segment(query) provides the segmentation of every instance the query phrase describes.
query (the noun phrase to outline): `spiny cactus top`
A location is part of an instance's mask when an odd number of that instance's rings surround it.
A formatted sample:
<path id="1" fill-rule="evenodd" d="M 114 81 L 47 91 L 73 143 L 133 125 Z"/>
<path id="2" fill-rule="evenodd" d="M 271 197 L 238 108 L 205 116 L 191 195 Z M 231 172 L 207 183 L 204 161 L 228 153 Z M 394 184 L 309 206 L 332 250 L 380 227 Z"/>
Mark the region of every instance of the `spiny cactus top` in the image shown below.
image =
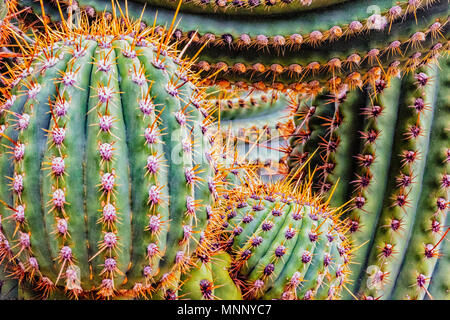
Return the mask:
<path id="1" fill-rule="evenodd" d="M 103 16 L 90 25 L 83 21 L 76 27 L 65 21 L 61 30 L 53 31 L 46 25 L 45 34 L 37 39 L 32 53 L 25 57 L 25 65 L 13 68 L 10 89 L 3 92 L 5 98 L 2 102 L 2 155 L 0 159 L 1 223 L 0 260 L 8 262 L 15 276 L 30 280 L 46 295 L 56 287 L 61 287 L 78 297 L 97 294 L 101 297 L 128 294 L 133 296 L 148 293 L 152 284 L 162 287 L 170 284 L 175 274 L 188 269 L 191 254 L 203 237 L 202 231 L 207 221 L 207 207 L 216 192 L 211 172 L 214 165 L 213 152 L 207 137 L 210 118 L 202 103 L 204 91 L 198 85 L 199 80 L 188 70 L 189 61 L 167 44 L 167 33 L 157 34 L 150 28 L 142 30 L 138 23 L 115 17 L 108 21 Z"/>
<path id="2" fill-rule="evenodd" d="M 291 185 L 289 181 L 265 184 L 257 183 L 253 177 L 249 182 L 236 186 L 222 205 L 223 226 L 229 233 L 225 240 L 226 246 L 231 252 L 233 259 L 231 272 L 236 279 L 236 283 L 241 284 L 244 298 L 276 299 L 335 299 L 339 297 L 348 280 L 348 269 L 353 251 L 346 237 L 346 227 L 338 220 L 341 211 L 329 208 L 327 202 L 311 194 L 310 184 L 306 183 L 302 186 Z"/>

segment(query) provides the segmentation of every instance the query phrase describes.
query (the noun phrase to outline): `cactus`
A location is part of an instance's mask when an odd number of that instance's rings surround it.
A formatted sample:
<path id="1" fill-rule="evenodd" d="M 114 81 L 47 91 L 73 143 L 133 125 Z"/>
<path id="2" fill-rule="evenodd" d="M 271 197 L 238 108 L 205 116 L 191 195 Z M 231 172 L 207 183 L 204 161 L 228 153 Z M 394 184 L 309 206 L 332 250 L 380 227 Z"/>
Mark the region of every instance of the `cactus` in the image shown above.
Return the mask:
<path id="1" fill-rule="evenodd" d="M 236 150 L 236 154 L 246 158 L 248 164 L 259 166 L 259 175 L 283 177 L 288 171 L 287 160 L 288 156 L 286 152 L 289 148 L 289 141 L 295 126 L 293 120 L 291 106 L 295 106 L 290 95 L 279 92 L 260 92 L 250 93 L 243 91 L 241 96 L 234 98 L 227 99 L 220 97 L 208 100 L 218 109 L 214 113 L 215 117 L 220 119 L 220 127 L 221 135 L 215 139 L 221 138 L 228 148 Z M 228 158 L 224 161 L 229 161 L 229 165 L 233 164 L 233 159 Z M 281 158 L 279 153 L 284 154 Z"/>
<path id="2" fill-rule="evenodd" d="M 229 274 L 229 270 L 231 267 L 231 259 L 230 255 L 223 251 L 219 251 L 212 254 L 212 256 L 203 261 L 199 259 L 196 263 L 196 267 L 190 273 L 186 273 L 181 279 L 180 289 L 178 298 L 182 299 L 203 300 L 242 300 L 242 295 L 240 289 L 235 283 Z"/>
<path id="3" fill-rule="evenodd" d="M 448 270 L 446 242 L 448 234 L 448 145 L 448 59 L 443 58 L 436 63 L 418 68 L 415 72 L 407 73 L 402 72 L 399 77 L 381 76 L 356 91 L 343 84 L 330 89 L 324 88 L 318 95 L 302 95 L 288 101 L 286 109 L 291 112 L 296 126 L 291 132 L 291 146 L 279 153 L 280 161 L 287 153 L 291 176 L 302 177 L 297 169 L 309 158 L 312 166 L 318 168 L 312 188 L 316 193 L 331 196 L 330 203 L 337 207 L 351 200 L 351 209 L 341 216 L 349 230 L 349 238 L 353 242 L 352 260 L 359 262 L 350 265 L 348 290 L 343 292 L 342 298 L 389 299 L 448 299 L 448 288 L 450 284 L 446 275 Z M 242 120 L 233 120 L 231 126 L 232 132 L 239 132 L 252 117 L 251 112 L 243 108 Z M 285 117 L 278 111 L 268 110 L 268 117 L 257 127 L 262 128 Z M 224 135 L 229 133 L 223 127 Z M 312 155 L 318 147 L 319 151 Z"/>
<path id="4" fill-rule="evenodd" d="M 444 0 L 397 1 L 387 0 L 377 1 L 376 5 L 369 6 L 364 0 L 342 1 L 248 1 L 220 1 L 182 1 L 179 22 L 173 36 L 177 41 L 190 42 L 193 52 L 204 46 L 195 67 L 207 74 L 218 72 L 217 77 L 211 78 L 210 83 L 232 83 L 238 86 L 251 86 L 258 89 L 270 88 L 284 90 L 288 88 L 301 92 L 314 81 L 319 81 L 322 87 L 332 78 L 338 77 L 344 82 L 365 81 L 383 68 L 387 73 L 415 69 L 422 63 L 426 63 L 448 46 L 448 3 Z M 164 26 L 170 19 L 178 1 L 129 1 L 127 7 L 129 14 L 138 17 L 142 14 L 142 3 L 148 4 L 142 18 L 143 22 L 153 25 L 153 13 L 158 12 L 157 24 Z M 80 0 L 76 6 L 94 16 L 95 10 L 102 11 L 109 8 L 109 0 Z M 31 0 L 23 2 L 32 6 Z M 59 18 L 55 11 L 55 19 Z"/>
<path id="5" fill-rule="evenodd" d="M 342 209 L 330 209 L 327 201 L 311 194 L 310 182 L 303 185 L 293 184 L 286 179 L 275 183 L 264 183 L 253 177 L 236 186 L 222 204 L 219 214 L 223 216 L 223 227 L 228 233 L 222 241 L 232 257 L 231 271 L 236 283 L 241 287 L 245 299 L 337 299 L 346 287 L 352 247 L 346 236 L 346 227 L 339 220 Z"/>
<path id="6" fill-rule="evenodd" d="M 166 288 L 190 267 L 190 257 L 202 239 L 207 217 L 207 207 L 213 199 L 207 186 L 213 184 L 211 172 L 214 159 L 208 141 L 204 144 L 210 119 L 207 113 L 201 111 L 204 92 L 198 80 L 187 68 L 189 62 L 167 45 L 167 35 L 157 36 L 151 28 L 139 32 L 139 24 L 128 21 L 124 26 L 116 16 L 110 22 L 103 17 L 91 24 L 82 23 L 71 29 L 68 22 L 60 34 L 45 24 L 45 34 L 35 40 L 38 44 L 23 65 L 11 70 L 10 86 L 2 106 L 2 114 L 6 120 L 3 126 L 1 167 L 2 225 L 1 260 L 9 262 L 8 269 L 20 280 L 26 279 L 34 283 L 44 296 L 59 295 L 63 289 L 76 298 L 149 295 L 152 291 Z"/>

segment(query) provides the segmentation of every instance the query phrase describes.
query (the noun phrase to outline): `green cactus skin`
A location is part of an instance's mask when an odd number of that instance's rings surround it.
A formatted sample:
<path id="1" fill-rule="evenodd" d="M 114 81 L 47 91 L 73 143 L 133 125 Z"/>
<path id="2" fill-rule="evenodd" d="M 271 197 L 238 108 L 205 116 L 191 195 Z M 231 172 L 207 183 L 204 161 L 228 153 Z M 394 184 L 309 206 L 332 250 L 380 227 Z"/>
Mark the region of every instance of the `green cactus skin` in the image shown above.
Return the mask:
<path id="1" fill-rule="evenodd" d="M 7 0 L 0 0 L 0 21 L 3 21 L 6 16 L 8 12 L 8 7 L 6 1 Z"/>
<path id="2" fill-rule="evenodd" d="M 448 243 L 444 242 L 442 245 L 442 251 L 441 249 L 442 256 L 437 262 L 428 289 L 430 296 L 437 300 L 450 300 L 450 276 L 448 272 L 450 265 L 450 252 L 449 248 Z M 446 225 L 448 225 L 450 219 L 448 215 L 447 216 Z M 427 294 L 426 298 L 430 298 Z"/>
<path id="3" fill-rule="evenodd" d="M 199 262 L 197 266 L 193 269 L 191 271 L 186 277 L 181 279 L 182 283 L 181 289 L 179 292 L 181 299 L 186 298 L 194 300 L 214 300 L 213 283 L 213 277 L 209 266 L 200 262 Z"/>
<path id="4" fill-rule="evenodd" d="M 356 222 L 356 231 L 352 236 L 355 246 L 363 246 L 354 252 L 354 259 L 362 261 L 370 247 L 367 242 L 375 231 L 375 225 L 380 211 L 382 207 L 384 192 L 388 178 L 386 174 L 389 168 L 389 161 L 381 161 L 381 159 L 389 159 L 392 154 L 392 148 L 394 139 L 395 123 L 397 119 L 397 115 L 400 83 L 399 79 L 393 79 L 390 87 L 376 97 L 373 103 L 383 107 L 383 113 L 377 117 L 372 117 L 368 114 L 363 115 L 364 119 L 363 126 L 361 133 L 357 135 L 360 141 L 356 144 L 360 149 L 354 154 L 368 156 L 375 160 L 366 167 L 360 162 L 355 165 L 356 169 L 352 179 L 357 179 L 356 174 L 363 177 L 369 174 L 377 178 L 371 179 L 368 188 L 358 189 L 353 184 L 351 188 L 352 195 L 354 196 L 354 209 L 347 216 L 351 222 Z M 363 266 L 359 265 L 352 265 L 351 269 L 355 280 L 354 286 L 358 285 L 357 280 Z M 373 104 L 368 96 L 365 105 L 371 108 Z M 371 139 L 376 136 L 374 141 Z"/>
<path id="5" fill-rule="evenodd" d="M 218 299 L 225 300 L 241 300 L 242 296 L 240 288 L 234 284 L 233 280 L 228 272 L 231 268 L 232 259 L 230 255 L 224 252 L 219 252 L 213 256 L 213 261 L 211 265 L 211 272 L 213 276 L 215 288 L 214 290 L 214 294 Z"/>
<path id="6" fill-rule="evenodd" d="M 423 190 L 424 182 L 423 182 L 430 142 L 430 134 L 432 130 L 433 114 L 436 109 L 435 99 L 437 91 L 437 85 L 431 84 L 422 89 L 417 90 L 418 85 L 414 83 L 415 79 L 412 75 L 408 75 L 402 84 L 393 150 L 388 173 L 388 184 L 383 202 L 383 207 L 376 228 L 375 237 L 371 248 L 367 265 L 368 274 L 370 266 L 375 265 L 379 266 L 380 272 L 386 273 L 390 279 L 389 283 L 381 273 L 374 274 L 372 279 L 368 279 L 367 274 L 363 278 L 360 290 L 364 296 L 380 296 L 384 299 L 389 299 L 399 273 L 406 250 L 409 245 L 413 246 L 412 250 L 417 249 L 417 245 L 411 244 L 410 239 L 411 232 L 415 219 L 421 219 L 421 214 L 418 210 L 418 203 L 420 195 Z M 418 98 L 423 98 L 425 104 L 431 106 L 431 111 L 426 110 L 420 111 L 420 119 L 412 106 L 418 103 Z M 420 126 L 423 131 L 421 136 L 413 137 L 407 136 L 412 125 Z M 393 220 L 401 223 L 401 230 L 393 230 L 390 225 Z M 411 183 L 404 184 L 398 180 L 403 177 L 414 178 Z M 437 77 L 436 69 L 432 69 L 428 75 L 433 78 Z M 414 151 L 420 153 L 421 157 L 416 157 Z M 429 193 L 423 196 L 430 197 Z M 373 284 L 368 283 L 373 280 Z"/>
<path id="7" fill-rule="evenodd" d="M 232 272 L 243 289 L 243 297 L 249 299 L 334 299 L 340 296 L 342 289 L 345 285 L 348 265 L 347 253 L 349 249 L 348 243 L 338 226 L 334 213 L 325 207 L 317 206 L 317 199 L 310 197 L 306 190 L 303 194 L 287 187 L 288 184 L 279 183 L 275 184 L 252 184 L 247 190 L 241 186 L 232 192 L 229 201 L 225 202 L 224 207 L 226 216 L 224 225 L 230 236 L 225 242 L 233 257 Z"/>
<path id="8" fill-rule="evenodd" d="M 195 251 L 207 221 L 206 207 L 212 200 L 208 187 L 199 183 L 199 175 L 207 182 L 212 171 L 209 167 L 213 160 L 207 136 L 208 120 L 196 109 L 201 108 L 203 91 L 193 85 L 195 80 L 186 69 L 183 61 L 178 61 L 175 53 L 170 53 L 162 42 L 165 38 L 134 38 L 128 35 L 134 28 L 123 33 L 122 41 L 100 33 L 90 36 L 73 34 L 73 41 L 62 42 L 58 37 L 51 44 L 55 49 L 44 48 L 37 51 L 27 74 L 20 78 L 3 106 L 7 124 L 2 139 L 1 175 L 5 181 L 1 185 L 2 198 L 6 205 L 2 207 L 2 259 L 10 260 L 17 276 L 30 277 L 46 295 L 56 299 L 60 293 L 52 293 L 54 287 L 66 288 L 69 293 L 78 296 L 96 293 L 101 297 L 146 295 L 154 282 L 163 289 L 171 283 L 173 275 L 187 271 L 191 254 Z M 118 26 L 115 19 L 110 25 Z"/>
<path id="9" fill-rule="evenodd" d="M 18 297 L 18 284 L 17 280 L 9 278 L 7 273 L 3 271 L 5 270 L 0 269 L 0 300 L 16 300 Z"/>
<path id="10" fill-rule="evenodd" d="M 273 115 L 284 110 L 289 102 L 289 96 L 282 94 L 278 94 L 274 91 L 272 94 L 263 92 L 259 93 L 251 94 L 246 96 L 227 99 L 221 98 L 210 100 L 211 104 L 217 108 L 214 113 L 212 113 L 215 118 L 219 118 L 218 110 L 220 110 L 220 115 L 221 125 L 227 125 L 229 120 L 243 120 L 251 118 L 252 119 L 259 118 L 269 114 Z"/>

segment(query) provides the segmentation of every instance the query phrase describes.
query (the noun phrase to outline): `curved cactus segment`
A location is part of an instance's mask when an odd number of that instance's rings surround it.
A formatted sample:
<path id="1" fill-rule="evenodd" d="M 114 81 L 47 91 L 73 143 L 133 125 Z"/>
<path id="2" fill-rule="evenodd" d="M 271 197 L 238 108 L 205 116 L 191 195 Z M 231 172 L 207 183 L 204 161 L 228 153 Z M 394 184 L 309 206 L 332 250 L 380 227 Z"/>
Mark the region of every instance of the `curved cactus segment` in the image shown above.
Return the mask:
<path id="1" fill-rule="evenodd" d="M 270 0 L 239 0 L 235 1 L 231 0 L 193 0 L 195 1 L 184 0 L 181 6 L 181 10 L 184 12 L 201 13 L 207 13 L 212 14 L 218 12 L 232 16 L 237 15 L 242 15 L 246 16 L 251 15 L 264 15 L 268 13 L 273 14 L 286 14 L 326 7 L 332 5 L 344 2 L 347 0 L 316 0 L 310 1 Z M 177 1 L 151 0 L 138 0 L 136 1 L 146 3 L 151 6 L 173 9 L 177 8 Z"/>
<path id="2" fill-rule="evenodd" d="M 450 267 L 450 252 L 448 243 L 444 242 L 442 245 L 441 252 L 442 256 L 437 262 L 432 276 L 429 284 L 428 291 L 433 299 L 440 300 L 450 300 L 450 275 L 448 271 Z M 450 219 L 448 215 L 447 216 L 446 225 L 448 225 Z"/>
<path id="3" fill-rule="evenodd" d="M 352 240 L 355 246 L 360 248 L 353 253 L 355 261 L 364 261 L 371 247 L 371 243 L 379 215 L 383 207 L 383 199 L 388 179 L 387 173 L 389 168 L 396 125 L 401 81 L 397 79 L 392 79 L 390 86 L 373 98 L 368 97 L 365 105 L 359 106 L 359 112 L 364 118 L 363 126 L 358 136 L 360 140 L 357 145 L 359 149 L 354 155 L 363 159 L 373 159 L 368 162 L 358 161 L 358 165 L 352 178 L 349 191 L 353 199 L 353 209 L 344 216 L 348 218 Z M 365 267 L 360 264 L 352 264 L 351 269 L 351 277 L 354 281 L 349 288 L 358 288 L 361 274 Z M 361 177 L 373 177 L 368 182 L 367 186 L 361 186 Z M 374 117 L 371 113 L 377 106 L 382 108 L 382 112 Z M 369 95 L 374 94 L 369 91 Z"/>
<path id="4" fill-rule="evenodd" d="M 231 266 L 232 260 L 230 255 L 224 252 L 219 252 L 213 256 L 213 260 L 211 264 L 211 272 L 213 276 L 213 282 L 215 287 L 214 292 L 215 297 L 222 300 L 242 300 L 242 295 L 239 287 L 235 285 L 229 273 Z"/>
<path id="5" fill-rule="evenodd" d="M 213 253 L 211 261 L 204 262 L 197 260 L 194 268 L 189 273 L 181 277 L 180 281 L 179 298 L 183 299 L 202 300 L 241 300 L 242 296 L 239 288 L 234 282 L 229 273 L 229 270 L 231 266 L 231 259 L 230 255 L 222 251 Z"/>
<path id="6" fill-rule="evenodd" d="M 179 292 L 181 298 L 196 300 L 210 300 L 214 299 L 214 286 L 213 277 L 210 265 L 198 262 L 196 266 L 192 269 L 190 273 L 184 277 L 181 278 L 182 283 L 181 288 Z"/>

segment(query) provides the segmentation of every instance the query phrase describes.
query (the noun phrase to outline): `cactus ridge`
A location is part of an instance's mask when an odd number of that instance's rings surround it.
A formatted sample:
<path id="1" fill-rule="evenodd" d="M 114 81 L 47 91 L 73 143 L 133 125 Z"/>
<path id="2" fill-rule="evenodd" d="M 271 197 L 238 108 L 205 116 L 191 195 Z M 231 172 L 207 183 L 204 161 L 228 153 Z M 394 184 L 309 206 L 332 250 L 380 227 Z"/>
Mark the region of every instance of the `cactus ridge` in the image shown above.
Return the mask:
<path id="1" fill-rule="evenodd" d="M 223 251 L 215 251 L 217 252 L 212 252 L 210 258 L 207 260 L 198 259 L 195 264 L 195 268 L 188 274 L 184 274 L 181 278 L 181 283 L 179 287 L 178 294 L 178 299 L 207 300 L 241 300 L 242 296 L 240 288 L 235 284 L 229 273 L 229 270 L 231 266 L 231 256 Z"/>
<path id="2" fill-rule="evenodd" d="M 268 15 L 266 10 L 266 20 L 256 16 L 237 17 L 222 16 L 220 11 L 213 15 L 203 14 L 195 14 L 184 12 L 182 4 L 181 9 L 181 20 L 174 35 L 177 39 L 190 38 L 197 31 L 196 39 L 209 41 L 211 45 L 218 45 L 227 46 L 232 45 L 248 47 L 269 46 L 279 47 L 296 45 L 299 49 L 301 45 L 312 46 L 329 42 L 333 42 L 337 39 L 356 34 L 361 34 L 369 30 L 387 30 L 394 21 L 400 21 L 409 15 L 418 16 L 424 11 L 429 10 L 436 1 L 430 0 L 416 2 L 384 0 L 376 2 L 378 7 L 372 11 L 363 0 L 345 1 L 339 5 L 325 7 L 328 15 L 323 15 L 324 10 L 310 10 L 297 14 L 293 13 L 289 15 Z M 145 16 L 152 16 L 158 10 L 157 24 L 163 25 L 172 18 L 172 10 L 166 10 L 149 2 Z M 97 11 L 110 10 L 111 4 L 106 0 L 97 1 L 89 0 L 82 0 L 77 2 L 80 7 L 90 11 Z M 131 15 L 138 17 L 142 10 L 142 5 L 132 1 L 128 1 L 128 9 Z M 148 21 L 144 18 L 144 22 L 150 24 L 154 21 Z M 300 33 L 295 33 L 296 29 Z"/>
<path id="3" fill-rule="evenodd" d="M 287 102 L 288 104 L 289 99 L 288 95 L 280 94 L 277 92 L 255 92 L 257 93 L 242 96 L 240 97 L 229 97 L 231 98 L 219 97 L 216 99 L 211 99 L 211 104 L 215 106 L 217 110 L 213 114 L 215 118 L 219 118 L 218 111 L 220 109 L 220 120 L 226 125 L 228 120 L 241 120 L 251 118 L 258 118 L 268 114 L 276 113 L 285 109 Z"/>
<path id="4" fill-rule="evenodd" d="M 434 109 L 427 106 L 435 104 L 437 85 L 431 84 L 424 87 L 411 75 L 403 81 L 399 104 L 399 112 L 389 173 L 389 178 L 384 201 L 384 207 L 380 214 L 379 220 L 377 224 L 375 238 L 369 256 L 368 266 L 380 264 L 380 269 L 373 277 L 373 283 L 369 285 L 368 274 L 363 278 L 362 285 L 363 294 L 369 297 L 372 288 L 375 288 L 378 294 L 389 298 L 388 293 L 393 288 L 407 247 L 410 243 L 410 235 L 415 218 L 420 218 L 420 213 L 416 211 L 422 189 L 426 159 L 428 152 L 430 135 Z M 393 230 L 389 225 L 389 221 L 401 221 L 401 230 Z M 432 68 L 425 77 L 436 78 L 436 72 Z M 419 134 L 410 134 L 413 127 L 421 129 Z M 387 275 L 393 279 L 389 282 L 385 281 Z M 426 104 L 423 108 L 418 104 Z"/>
<path id="5" fill-rule="evenodd" d="M 346 0 L 302 0 L 298 1 L 286 0 L 214 0 L 195 0 L 193 1 L 183 1 L 181 8 L 182 12 L 205 13 L 216 13 L 232 15 L 253 15 L 266 14 L 269 12 L 271 15 L 276 14 L 290 13 L 298 11 L 309 10 L 344 2 Z M 177 1 L 141 0 L 142 2 L 146 2 L 152 6 L 172 9 L 176 9 Z"/>

